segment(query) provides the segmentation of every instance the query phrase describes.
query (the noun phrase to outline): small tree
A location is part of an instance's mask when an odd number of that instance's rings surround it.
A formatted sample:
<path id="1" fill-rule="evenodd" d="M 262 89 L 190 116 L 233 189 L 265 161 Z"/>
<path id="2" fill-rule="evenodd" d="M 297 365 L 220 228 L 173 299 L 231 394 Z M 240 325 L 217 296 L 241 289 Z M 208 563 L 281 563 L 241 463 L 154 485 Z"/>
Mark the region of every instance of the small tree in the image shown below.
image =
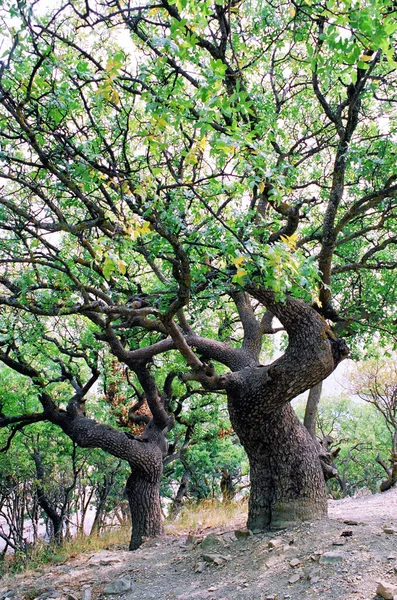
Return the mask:
<path id="1" fill-rule="evenodd" d="M 357 365 L 350 375 L 350 388 L 352 392 L 358 395 L 361 399 L 370 404 L 380 413 L 390 436 L 390 448 L 389 467 L 385 460 L 378 454 L 376 459 L 387 474 L 387 480 L 381 483 L 380 490 L 385 491 L 396 484 L 397 480 L 397 356 L 393 353 L 390 357 L 385 355 L 371 359 Z"/>
<path id="2" fill-rule="evenodd" d="M 336 461 L 337 473 L 336 477 L 327 482 L 329 491 L 338 498 L 341 492 L 343 496 L 352 495 L 361 489 L 365 488 L 375 492 L 382 476 L 382 472 L 376 461 L 377 454 L 385 452 L 388 446 L 388 441 L 381 415 L 371 406 L 344 396 L 336 398 L 325 398 L 320 405 L 318 417 L 318 427 L 319 433 L 323 438 L 332 440 L 332 446 L 339 450 Z"/>

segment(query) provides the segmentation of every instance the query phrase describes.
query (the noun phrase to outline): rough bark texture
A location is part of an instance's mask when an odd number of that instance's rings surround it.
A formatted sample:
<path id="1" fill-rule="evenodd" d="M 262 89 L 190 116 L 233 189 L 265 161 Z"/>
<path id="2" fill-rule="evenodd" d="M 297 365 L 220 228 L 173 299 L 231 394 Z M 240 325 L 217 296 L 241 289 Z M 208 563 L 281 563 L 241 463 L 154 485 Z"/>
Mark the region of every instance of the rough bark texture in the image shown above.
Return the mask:
<path id="1" fill-rule="evenodd" d="M 144 537 L 154 537 L 162 533 L 161 514 L 159 489 L 163 466 L 162 460 L 167 448 L 165 433 L 152 422 L 146 427 L 144 439 L 133 439 L 124 433 L 109 426 L 100 424 L 84 416 L 77 416 L 72 419 L 64 413 L 58 415 L 57 422 L 69 437 L 82 447 L 99 447 L 112 454 L 129 462 L 132 472 L 127 482 L 126 491 L 131 511 L 132 521 L 132 529 L 130 549 L 135 550 L 140 546 Z"/>
<path id="2" fill-rule="evenodd" d="M 317 450 L 313 441 L 294 413 L 289 404 L 263 418 L 257 420 L 254 435 L 248 421 L 244 422 L 237 418 L 234 407 L 235 398 L 229 397 L 229 406 L 232 423 L 247 453 L 250 462 L 251 490 L 249 506 L 248 528 L 255 530 L 261 530 L 288 526 L 294 521 L 325 517 L 327 510 L 327 502 L 323 476 Z M 248 393 L 244 400 L 249 404 L 250 397 Z"/>
<path id="3" fill-rule="evenodd" d="M 153 478 L 138 472 L 133 472 L 128 479 L 126 489 L 132 517 L 132 532 L 129 549 L 134 550 L 140 547 L 145 537 L 151 538 L 160 535 L 163 530 L 159 491 L 161 471 L 157 474 L 153 473 Z"/>
<path id="4" fill-rule="evenodd" d="M 261 290 L 252 289 L 252 293 L 281 320 L 289 335 L 289 345 L 284 355 L 269 366 L 246 367 L 232 375 L 227 388 L 229 411 L 232 424 L 249 458 L 251 470 L 251 492 L 248 523 L 249 528 L 262 530 L 271 527 L 283 527 L 294 521 L 324 517 L 327 510 L 325 483 L 316 443 L 295 415 L 289 404 L 290 400 L 306 390 L 316 385 L 332 372 L 336 366 L 347 354 L 347 348 L 333 336 L 324 320 L 311 309 L 300 302 L 289 298 L 284 305 L 276 304 Z"/>

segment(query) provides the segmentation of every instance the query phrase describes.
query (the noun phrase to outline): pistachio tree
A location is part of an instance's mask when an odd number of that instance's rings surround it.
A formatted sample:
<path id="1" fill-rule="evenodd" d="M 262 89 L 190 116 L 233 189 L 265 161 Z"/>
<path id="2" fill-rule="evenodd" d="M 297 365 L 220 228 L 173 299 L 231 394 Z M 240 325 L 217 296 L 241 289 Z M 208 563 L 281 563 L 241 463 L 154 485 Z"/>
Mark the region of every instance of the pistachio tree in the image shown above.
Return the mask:
<path id="1" fill-rule="evenodd" d="M 30 379 L 42 409 L 2 416 L 1 425 L 22 427 L 41 418 L 56 424 L 80 447 L 99 447 L 128 462 L 132 469 L 127 486 L 133 517 L 132 549 L 138 547 L 143 537 L 162 531 L 158 492 L 175 398 L 186 385 L 207 392 L 226 392 L 231 423 L 249 457 L 251 480 L 248 526 L 256 530 L 326 514 L 326 492 L 317 448 L 292 411 L 289 400 L 325 379 L 348 353 L 344 335 L 366 335 L 378 327 L 388 336 L 396 328 L 391 308 L 396 298 L 396 200 L 395 139 L 396 67 L 394 47 L 397 22 L 393 1 L 329 2 L 245 0 L 161 0 L 154 2 L 123 0 L 59 2 L 49 15 L 41 2 L 2 2 L 4 39 L 0 88 L 0 275 L 2 315 L 1 360 Z M 146 400 L 151 413 L 143 433 L 135 436 L 92 418 L 86 398 L 99 373 L 92 348 L 105 346 L 131 374 L 131 383 Z M 267 337 L 283 327 L 289 344 L 281 357 L 267 365 L 262 351 Z M 40 337 L 32 354 L 28 326 Z M 157 377 L 156 362 L 169 371 L 166 377 Z M 42 370 L 40 353 L 54 365 Z"/>

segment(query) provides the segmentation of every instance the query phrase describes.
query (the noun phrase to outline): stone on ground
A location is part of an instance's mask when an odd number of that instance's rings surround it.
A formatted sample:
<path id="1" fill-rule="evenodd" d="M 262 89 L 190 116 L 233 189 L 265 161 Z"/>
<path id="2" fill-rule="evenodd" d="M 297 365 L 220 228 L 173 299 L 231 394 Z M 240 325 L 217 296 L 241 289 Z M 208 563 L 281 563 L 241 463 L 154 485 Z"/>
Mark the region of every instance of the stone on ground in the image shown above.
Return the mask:
<path id="1" fill-rule="evenodd" d="M 109 583 L 104 586 L 104 594 L 108 595 L 115 594 L 120 594 L 130 590 L 131 588 L 131 577 L 126 576 L 122 578 Z"/>
<path id="2" fill-rule="evenodd" d="M 397 586 L 393 585 L 386 581 L 380 581 L 377 586 L 376 593 L 381 596 L 384 600 L 393 600 L 397 599 Z"/>

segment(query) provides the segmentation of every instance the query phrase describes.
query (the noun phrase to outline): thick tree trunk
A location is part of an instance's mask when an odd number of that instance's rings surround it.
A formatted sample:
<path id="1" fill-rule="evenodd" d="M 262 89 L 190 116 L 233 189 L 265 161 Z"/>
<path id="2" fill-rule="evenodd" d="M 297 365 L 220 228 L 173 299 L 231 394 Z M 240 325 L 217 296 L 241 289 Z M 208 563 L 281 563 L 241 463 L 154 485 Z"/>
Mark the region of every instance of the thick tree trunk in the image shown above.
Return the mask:
<path id="1" fill-rule="evenodd" d="M 230 412 L 232 423 L 247 453 L 250 464 L 251 492 L 249 505 L 248 526 L 251 530 L 262 530 L 287 527 L 295 521 L 321 518 L 327 515 L 327 499 L 324 479 L 317 449 L 314 442 L 293 411 L 289 404 L 257 420 L 255 425 L 247 419 L 241 419 L 233 406 L 233 401 L 229 400 Z"/>
<path id="2" fill-rule="evenodd" d="M 162 534 L 163 530 L 159 491 L 160 485 L 160 472 L 157 477 L 150 477 L 141 473 L 133 472 L 129 477 L 127 481 L 126 491 L 130 507 L 132 518 L 132 532 L 129 549 L 134 550 L 140 547 L 145 537 L 151 538 Z"/>
<path id="3" fill-rule="evenodd" d="M 100 424 L 91 419 L 79 415 L 70 419 L 66 413 L 58 413 L 57 423 L 73 441 L 82 447 L 99 447 L 117 457 L 127 461 L 131 467 L 132 473 L 127 481 L 126 490 L 132 517 L 132 533 L 130 545 L 130 550 L 136 550 L 141 544 L 144 537 L 154 537 L 162 533 L 162 520 L 159 491 L 163 465 L 163 458 L 166 454 L 168 447 L 165 434 L 169 427 L 160 428 L 152 421 L 147 425 L 145 430 L 139 438 L 135 438 L 109 426 Z"/>
<path id="4" fill-rule="evenodd" d="M 323 319 L 312 309 L 300 301 L 287 297 L 284 303 L 274 302 L 274 296 L 259 286 L 251 286 L 248 291 L 279 319 L 288 333 L 289 341 L 285 354 L 269 365 L 261 365 L 258 360 L 257 366 L 252 366 L 247 362 L 229 375 L 226 384 L 229 412 L 233 427 L 246 451 L 250 462 L 251 472 L 251 495 L 249 509 L 248 525 L 251 529 L 260 530 L 276 527 L 283 527 L 300 520 L 326 517 L 327 505 L 325 482 L 315 441 L 296 416 L 289 404 L 290 400 L 324 380 L 348 354 L 348 349 L 343 340 L 338 340 Z M 244 318 L 245 345 L 253 336 L 250 323 L 252 319 Z M 245 312 L 241 308 L 242 320 Z"/>

